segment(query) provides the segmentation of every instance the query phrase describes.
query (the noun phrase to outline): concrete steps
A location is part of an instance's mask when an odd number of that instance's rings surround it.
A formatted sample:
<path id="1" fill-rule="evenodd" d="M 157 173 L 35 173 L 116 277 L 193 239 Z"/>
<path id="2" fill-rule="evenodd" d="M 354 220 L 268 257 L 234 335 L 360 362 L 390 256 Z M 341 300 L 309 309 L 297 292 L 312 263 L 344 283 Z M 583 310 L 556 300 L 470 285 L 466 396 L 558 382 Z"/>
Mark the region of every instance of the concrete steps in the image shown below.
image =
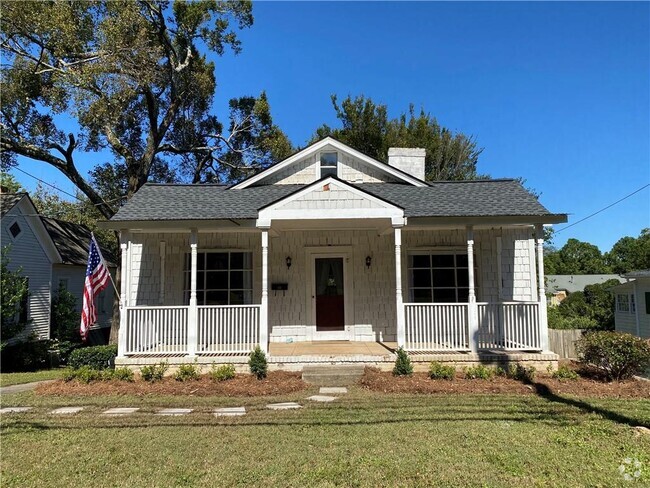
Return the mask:
<path id="1" fill-rule="evenodd" d="M 316 365 L 314 366 L 305 366 L 303 369 L 302 378 L 305 382 L 319 386 L 342 386 L 355 384 L 364 372 L 364 366 L 360 365 Z"/>

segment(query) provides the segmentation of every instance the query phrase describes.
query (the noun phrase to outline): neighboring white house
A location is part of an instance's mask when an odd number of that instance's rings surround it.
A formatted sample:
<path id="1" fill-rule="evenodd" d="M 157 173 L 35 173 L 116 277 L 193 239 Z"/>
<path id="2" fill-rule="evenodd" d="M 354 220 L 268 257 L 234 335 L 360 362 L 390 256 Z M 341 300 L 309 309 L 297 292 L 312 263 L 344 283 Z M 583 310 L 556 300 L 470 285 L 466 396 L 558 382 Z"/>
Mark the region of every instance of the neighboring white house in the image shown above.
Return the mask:
<path id="1" fill-rule="evenodd" d="M 550 304 L 557 306 L 571 293 L 578 291 L 583 291 L 586 286 L 597 284 L 601 284 L 613 279 L 624 282 L 620 275 L 612 274 L 586 274 L 584 275 L 546 275 L 546 284 L 547 292 L 552 294 Z"/>
<path id="2" fill-rule="evenodd" d="M 3 248 L 8 246 L 9 269 L 15 270 L 20 269 L 21 273 L 28 281 L 28 295 L 24 312 L 30 323 L 25 331 L 26 335 L 33 333 L 40 339 L 50 339 L 50 313 L 52 300 L 61 284 L 77 298 L 77 310 L 81 310 L 89 243 L 91 234 L 86 226 L 43 217 L 39 215 L 27 193 L 0 193 L 0 202 L 1 212 L 0 223 L 1 231 L 0 244 Z M 106 343 L 112 319 L 112 307 L 114 292 L 112 286 L 105 289 L 97 299 L 98 321 L 92 329 L 89 339 L 91 343 Z M 105 257 L 113 274 L 115 269 L 112 257 L 104 250 Z"/>
<path id="3" fill-rule="evenodd" d="M 540 359 L 557 358 L 548 350 L 543 268 L 543 225 L 567 221 L 566 215 L 549 213 L 517 180 L 487 180 L 425 183 L 425 149 L 391 148 L 387 165 L 328 137 L 234 186 L 145 184 L 104 226 L 120 231 L 123 275 L 121 294 L 122 307 L 118 363 L 139 365 L 165 357 L 208 362 L 243 356 L 258 344 L 274 358 L 279 345 L 322 341 L 321 350 L 326 350 L 330 341 L 381 342 L 391 349 L 399 345 L 417 354 L 442 353 L 477 359 L 482 354 L 504 351 L 537 354 Z"/>
<path id="4" fill-rule="evenodd" d="M 650 338 L 650 270 L 643 270 L 625 274 L 622 276 L 630 281 L 614 287 L 611 289 L 615 296 L 615 330 L 628 333 L 644 338 Z"/>

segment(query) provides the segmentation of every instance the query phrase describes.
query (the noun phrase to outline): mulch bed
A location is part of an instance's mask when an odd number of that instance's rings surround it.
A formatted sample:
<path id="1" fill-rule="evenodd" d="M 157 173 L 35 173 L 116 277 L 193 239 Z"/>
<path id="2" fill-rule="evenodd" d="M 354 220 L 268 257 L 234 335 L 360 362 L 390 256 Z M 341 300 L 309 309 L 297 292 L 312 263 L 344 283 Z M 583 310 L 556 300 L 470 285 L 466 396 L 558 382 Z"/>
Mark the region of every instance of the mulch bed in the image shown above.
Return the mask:
<path id="1" fill-rule="evenodd" d="M 569 395 L 581 397 L 602 398 L 645 398 L 650 399 L 650 382 L 633 380 L 608 383 L 591 379 L 581 378 L 577 380 L 560 380 L 554 379 L 547 375 L 537 374 L 533 385 L 528 385 L 518 381 L 502 377 L 497 377 L 491 380 L 466 379 L 459 374 L 454 380 L 431 380 L 426 373 L 415 373 L 409 377 L 395 377 L 389 372 L 383 372 L 375 368 L 366 368 L 365 372 L 359 382 L 360 386 L 369 390 L 388 393 L 423 394 L 518 394 L 533 395 L 545 387 L 554 394 Z"/>
<path id="2" fill-rule="evenodd" d="M 93 382 L 89 384 L 82 383 L 75 381 L 65 382 L 61 380 L 51 383 L 40 385 L 35 390 L 38 395 L 62 395 L 83 396 L 106 395 L 148 395 L 153 394 L 162 395 L 207 396 L 238 396 L 247 397 L 281 395 L 301 391 L 310 386 L 302 381 L 300 373 L 276 371 L 269 373 L 267 379 L 257 380 L 253 375 L 239 374 L 233 379 L 220 382 L 215 382 L 205 375 L 195 381 L 179 382 L 168 376 L 159 382 L 151 383 L 138 379 L 132 383 L 114 380 Z"/>

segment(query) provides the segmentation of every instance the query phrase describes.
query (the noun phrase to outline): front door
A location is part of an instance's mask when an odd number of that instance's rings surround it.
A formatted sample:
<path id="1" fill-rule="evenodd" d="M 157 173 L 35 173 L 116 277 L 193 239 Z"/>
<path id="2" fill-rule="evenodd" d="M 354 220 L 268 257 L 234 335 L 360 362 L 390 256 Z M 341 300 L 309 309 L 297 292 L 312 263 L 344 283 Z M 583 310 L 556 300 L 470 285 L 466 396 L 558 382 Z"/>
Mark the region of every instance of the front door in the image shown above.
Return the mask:
<path id="1" fill-rule="evenodd" d="M 342 257 L 329 257 L 325 258 L 315 258 L 315 265 L 316 315 L 316 331 L 340 331 L 344 330 L 345 320 L 344 297 L 344 265 Z"/>

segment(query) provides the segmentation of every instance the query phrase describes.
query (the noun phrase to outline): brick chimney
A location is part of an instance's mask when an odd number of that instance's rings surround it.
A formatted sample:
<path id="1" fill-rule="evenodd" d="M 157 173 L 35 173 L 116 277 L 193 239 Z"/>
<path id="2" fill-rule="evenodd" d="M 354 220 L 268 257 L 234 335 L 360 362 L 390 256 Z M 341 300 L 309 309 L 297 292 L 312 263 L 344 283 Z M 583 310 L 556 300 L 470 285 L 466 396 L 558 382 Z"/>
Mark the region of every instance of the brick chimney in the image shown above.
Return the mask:
<path id="1" fill-rule="evenodd" d="M 404 172 L 421 180 L 425 180 L 425 162 L 426 150 L 422 148 L 389 148 L 388 153 L 388 164 Z"/>

